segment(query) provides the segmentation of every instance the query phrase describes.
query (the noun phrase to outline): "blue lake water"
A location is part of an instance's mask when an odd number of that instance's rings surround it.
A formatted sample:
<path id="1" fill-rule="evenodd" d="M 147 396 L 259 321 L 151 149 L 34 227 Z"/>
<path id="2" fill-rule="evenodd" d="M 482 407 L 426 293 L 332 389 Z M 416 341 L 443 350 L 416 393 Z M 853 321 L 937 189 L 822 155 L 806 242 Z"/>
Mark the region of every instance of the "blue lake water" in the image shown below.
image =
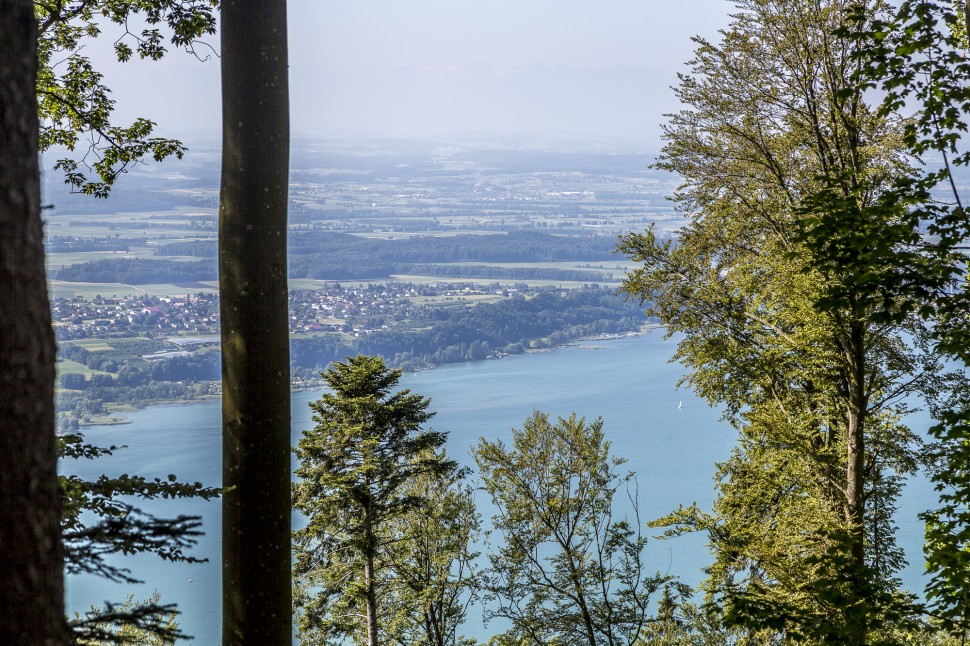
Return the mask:
<path id="1" fill-rule="evenodd" d="M 449 432 L 448 453 L 470 466 L 469 450 L 481 437 L 507 440 L 535 408 L 559 417 L 574 412 L 587 418 L 604 417 L 604 430 L 615 454 L 629 460 L 625 467 L 637 473 L 642 520 L 651 520 L 694 501 L 707 508 L 713 500 L 714 463 L 728 456 L 735 435 L 713 410 L 687 390 L 675 388 L 684 368 L 668 362 L 675 343 L 663 340 L 660 330 L 642 336 L 605 341 L 591 341 L 553 351 L 443 367 L 403 376 L 402 386 L 431 399 L 436 415 L 429 426 Z M 73 473 L 92 478 L 101 473 L 165 477 L 174 472 L 180 479 L 218 486 L 221 472 L 220 402 L 212 401 L 195 404 L 153 407 L 131 414 L 132 425 L 87 428 L 86 439 L 96 445 L 127 445 L 110 457 L 67 465 Z M 121 560 L 144 585 L 112 584 L 88 575 L 67 578 L 67 603 L 69 610 L 82 610 L 105 601 L 122 602 L 128 593 L 142 600 L 158 589 L 163 602 L 178 603 L 182 628 L 202 646 L 218 644 L 221 627 L 220 522 L 219 502 L 167 501 L 142 506 L 158 515 L 201 514 L 205 532 L 193 554 L 210 559 L 206 564 L 172 564 L 143 554 Z M 908 485 L 899 511 L 900 541 L 912 563 L 902 574 L 905 585 L 917 592 L 922 586 L 921 525 L 915 514 L 933 504 L 934 496 L 927 482 L 918 481 Z M 648 547 L 651 568 L 680 576 L 687 584 L 696 585 L 709 558 L 702 536 L 689 536 L 667 541 L 653 540 Z M 293 395 L 294 442 L 312 424 L 307 403 L 320 397 L 318 392 L 306 392 Z M 496 631 L 483 628 L 479 613 L 474 612 L 464 633 L 482 639 Z M 918 430 L 925 430 L 929 419 L 917 414 L 910 422 Z M 481 497 L 477 502 L 484 518 L 489 516 L 488 501 Z"/>

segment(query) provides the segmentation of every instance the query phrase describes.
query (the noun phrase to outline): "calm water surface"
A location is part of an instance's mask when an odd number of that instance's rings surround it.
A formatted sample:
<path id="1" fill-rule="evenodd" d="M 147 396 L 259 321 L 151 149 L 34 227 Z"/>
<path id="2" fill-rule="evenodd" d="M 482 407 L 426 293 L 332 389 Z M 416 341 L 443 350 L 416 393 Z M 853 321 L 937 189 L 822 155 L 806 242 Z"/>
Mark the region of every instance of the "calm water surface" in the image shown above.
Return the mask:
<path id="1" fill-rule="evenodd" d="M 592 341 L 548 352 L 443 367 L 403 376 L 402 385 L 432 399 L 432 428 L 449 432 L 448 453 L 470 466 L 469 450 L 480 437 L 509 440 L 511 427 L 519 428 L 534 408 L 564 418 L 573 412 L 591 419 L 601 415 L 614 454 L 628 459 L 627 467 L 638 475 L 642 520 L 651 520 L 694 501 L 707 508 L 713 499 L 712 479 L 716 461 L 725 459 L 733 444 L 733 433 L 706 404 L 687 391 L 674 388 L 684 369 L 668 363 L 674 344 L 655 331 L 644 336 L 605 341 Z M 81 476 L 128 473 L 160 478 L 174 472 L 183 480 L 218 486 L 221 475 L 220 402 L 213 401 L 196 404 L 154 407 L 130 414 L 132 425 L 87 428 L 86 437 L 93 444 L 127 445 L 112 457 L 65 466 Z M 146 585 L 115 585 L 90 576 L 68 577 L 67 603 L 70 610 L 80 610 L 105 601 L 122 602 L 128 593 L 142 600 L 158 589 L 163 602 L 178 603 L 182 628 L 202 646 L 220 643 L 220 511 L 218 502 L 166 501 L 142 507 L 159 515 L 202 515 L 205 533 L 194 553 L 209 560 L 208 564 L 173 564 L 145 555 L 125 558 L 122 562 Z M 689 536 L 667 541 L 653 540 L 648 547 L 651 568 L 677 575 L 692 586 L 700 581 L 708 556 L 702 536 Z M 902 575 L 909 588 L 920 589 L 922 528 L 915 515 L 932 503 L 932 490 L 920 481 L 907 489 L 899 514 L 901 542 L 913 562 Z M 294 443 L 312 423 L 307 403 L 320 397 L 318 392 L 304 392 L 293 396 Z M 495 632 L 481 626 L 480 614 L 474 616 L 464 632 L 481 639 Z M 489 503 L 481 497 L 477 502 L 484 518 L 490 515 Z M 924 429 L 928 422 L 920 416 L 912 423 Z"/>

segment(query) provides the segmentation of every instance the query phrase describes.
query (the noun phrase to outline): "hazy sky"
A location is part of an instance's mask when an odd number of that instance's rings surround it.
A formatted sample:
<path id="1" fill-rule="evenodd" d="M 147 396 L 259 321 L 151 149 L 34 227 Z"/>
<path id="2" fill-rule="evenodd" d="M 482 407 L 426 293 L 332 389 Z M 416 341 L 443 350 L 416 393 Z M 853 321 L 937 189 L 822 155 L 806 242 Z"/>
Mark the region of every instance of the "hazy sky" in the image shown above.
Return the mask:
<path id="1" fill-rule="evenodd" d="M 475 132 L 521 135 L 571 134 L 656 142 L 663 113 L 677 108 L 670 88 L 692 51 L 691 35 L 716 36 L 716 30 L 726 25 L 734 3 L 724 0 L 449 0 L 289 0 L 291 116 L 293 134 L 321 136 L 360 135 L 420 136 Z M 148 116 L 167 134 L 219 132 L 219 72 L 216 58 L 204 63 L 177 51 L 160 62 L 112 63 L 106 49 L 113 38 L 104 37 L 87 49 L 105 70 L 122 116 Z"/>

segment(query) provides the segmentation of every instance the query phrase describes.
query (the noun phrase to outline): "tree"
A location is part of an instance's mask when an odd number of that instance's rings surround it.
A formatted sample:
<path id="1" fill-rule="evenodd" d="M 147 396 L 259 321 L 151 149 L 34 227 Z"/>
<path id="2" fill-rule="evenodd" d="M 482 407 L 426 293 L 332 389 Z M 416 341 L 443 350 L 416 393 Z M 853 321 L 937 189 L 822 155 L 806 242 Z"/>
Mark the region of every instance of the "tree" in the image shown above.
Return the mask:
<path id="1" fill-rule="evenodd" d="M 895 264 L 916 277 L 907 288 L 920 297 L 919 314 L 930 322 L 937 352 L 965 366 L 970 362 L 970 293 L 967 289 L 966 244 L 970 229 L 958 170 L 970 164 L 970 153 L 963 144 L 970 111 L 970 62 L 967 58 L 967 23 L 970 19 L 970 6 L 961 0 L 949 2 L 905 0 L 887 18 L 870 24 L 861 23 L 849 32 L 866 56 L 860 58 L 859 81 L 884 92 L 880 111 L 888 116 L 906 112 L 902 139 L 907 152 L 919 165 L 919 171 L 895 181 L 889 198 L 905 207 L 906 225 L 921 234 L 913 245 L 915 252 L 893 259 Z M 970 519 L 967 509 L 970 502 L 970 445 L 970 403 L 965 388 L 956 400 L 948 402 L 931 432 L 937 440 L 938 469 L 932 474 L 942 505 L 925 513 L 927 570 L 932 574 L 926 593 L 932 611 L 940 620 L 943 627 L 964 640 L 970 628 L 970 581 L 967 577 L 970 560 L 967 537 Z"/>
<path id="2" fill-rule="evenodd" d="M 118 644 L 128 644 L 140 646 L 172 646 L 182 634 L 176 621 L 177 613 L 173 611 L 166 612 L 157 610 L 164 608 L 160 603 L 160 596 L 157 591 L 146 601 L 135 601 L 133 596 L 129 595 L 124 604 L 107 613 L 102 609 L 93 606 L 83 617 L 76 612 L 70 622 L 74 630 L 74 643 L 80 646 L 112 646 Z M 149 625 L 145 627 L 130 619 L 148 619 Z M 120 623 L 113 620 L 120 616 L 128 620 Z"/>
<path id="3" fill-rule="evenodd" d="M 633 474 L 617 473 L 624 460 L 611 457 L 600 418 L 589 424 L 573 415 L 552 425 L 547 415 L 536 410 L 525 422 L 521 430 L 512 430 L 512 447 L 481 439 L 473 453 L 484 487 L 498 511 L 492 523 L 503 539 L 500 548 L 489 556 L 491 566 L 485 580 L 486 599 L 497 605 L 486 617 L 506 619 L 513 624 L 500 643 L 521 644 L 636 644 L 649 622 L 649 596 L 670 578 L 646 574 L 642 557 L 647 540 L 641 533 Z M 614 502 L 619 491 L 627 494 L 632 520 L 616 518 Z"/>
<path id="4" fill-rule="evenodd" d="M 126 517 L 134 510 L 114 496 L 194 495 L 203 489 L 174 483 L 147 483 L 136 477 L 83 482 L 65 476 L 58 485 L 53 418 L 54 340 L 47 297 L 40 209 L 38 154 L 57 144 L 74 150 L 83 135 L 90 137 L 82 160 L 63 159 L 56 165 L 67 173 L 67 183 L 83 192 L 105 197 L 114 181 L 131 164 L 150 154 L 157 160 L 185 151 L 179 142 L 150 136 L 155 124 L 143 118 L 128 127 L 115 127 L 110 119 L 114 104 L 89 60 L 81 54 L 84 38 L 97 36 L 103 23 L 123 24 L 141 57 L 160 58 L 165 52 L 160 31 L 153 27 L 165 21 L 172 30 L 171 42 L 190 49 L 196 38 L 215 31 L 210 2 L 80 0 L 73 2 L 5 2 L 0 7 L 3 54 L 0 58 L 0 140 L 5 156 L 0 168 L 3 272 L 0 291 L 10 306 L 0 318 L 3 345 L 0 357 L 4 386 L 0 407 L 7 424 L 0 441 L 6 463 L 0 476 L 0 542 L 8 584 L 0 595 L 6 613 L 0 624 L 0 643 L 65 643 L 69 636 L 63 612 L 63 538 L 67 544 L 67 566 L 70 571 L 92 570 L 124 579 L 127 573 L 104 565 L 103 554 L 113 551 L 153 549 L 171 558 L 181 558 L 180 550 L 193 532 L 192 519 L 161 520 L 150 517 L 129 524 Z M 74 638 L 96 635 L 106 624 L 159 629 L 157 602 L 118 609 L 113 607 L 70 623 Z M 127 30 L 128 19 L 142 13 L 150 27 L 137 36 Z M 123 38 L 114 44 L 119 60 L 127 60 L 135 52 Z M 87 526 L 78 519 L 82 510 L 104 513 L 100 522 Z M 88 180 L 77 167 L 92 158 L 97 180 Z M 92 457 L 98 451 L 78 444 L 67 447 L 78 457 Z M 64 496 L 64 514 L 60 516 L 60 497 Z"/>
<path id="5" fill-rule="evenodd" d="M 223 645 L 283 645 L 292 642 L 290 491 L 290 383 L 286 255 L 289 137 L 286 0 L 226 0 L 221 6 L 223 136 L 219 228 L 220 309 L 222 350 L 223 480 Z"/>
<path id="6" fill-rule="evenodd" d="M 337 644 L 350 637 L 372 646 L 382 643 L 386 629 L 380 622 L 393 596 L 393 566 L 408 537 L 393 531 L 406 516 L 422 513 L 427 501 L 416 484 L 424 477 L 442 483 L 455 476 L 456 464 L 436 451 L 445 443 L 446 434 L 421 428 L 433 415 L 428 409 L 430 401 L 406 390 L 394 392 L 402 371 L 388 369 L 379 357 L 358 356 L 334 364 L 322 375 L 332 391 L 311 404 L 315 428 L 304 433 L 295 451 L 301 464 L 293 491 L 294 508 L 307 516 L 308 526 L 295 532 L 295 580 L 300 617 L 301 638 L 305 644 Z"/>
<path id="7" fill-rule="evenodd" d="M 37 27 L 33 5 L 25 0 L 0 1 L 0 149 L 0 297 L 5 305 L 0 309 L 0 461 L 0 567 L 5 581 L 0 588 L 0 644 L 67 644 L 68 636 L 64 614 L 63 559 L 60 534 L 54 417 L 55 344 L 47 295 L 40 202 L 36 87 L 37 75 Z"/>
<path id="8" fill-rule="evenodd" d="M 103 81 L 103 76 L 83 53 L 85 39 L 98 37 L 103 29 L 111 25 L 121 26 L 122 32 L 113 45 L 118 61 L 128 61 L 136 54 L 143 59 L 160 60 L 166 53 L 165 38 L 159 25 L 167 26 L 171 44 L 195 54 L 199 38 L 215 33 L 214 0 L 63 0 L 48 2 L 34 0 L 33 5 L 37 20 L 39 71 L 36 84 L 40 121 L 39 147 L 42 152 L 56 146 L 82 151 L 80 158 L 66 157 L 57 161 L 55 167 L 65 172 L 65 182 L 80 192 L 106 198 L 116 179 L 132 165 L 150 156 L 157 162 L 174 155 L 180 159 L 187 148 L 178 140 L 154 136 L 155 122 L 140 117 L 128 125 L 118 125 L 112 119 L 115 103 Z M 128 25 L 142 19 L 146 26 L 139 33 L 133 33 Z"/>
<path id="9" fill-rule="evenodd" d="M 889 192 L 896 178 L 909 176 L 898 122 L 876 113 L 865 102 L 866 85 L 856 77 L 858 43 L 845 36 L 853 3 L 836 0 L 744 0 L 720 44 L 699 40 L 690 73 L 682 75 L 677 94 L 687 108 L 671 117 L 660 167 L 680 174 L 685 181 L 673 199 L 692 217 L 676 242 L 659 242 L 651 233 L 626 235 L 619 248 L 644 265 L 630 274 L 622 289 L 649 305 L 673 333 L 683 333 L 676 356 L 692 370 L 685 380 L 711 402 L 726 405 L 726 417 L 739 431 L 738 449 L 719 467 L 719 496 L 711 517 L 691 508 L 670 516 L 668 522 L 709 532 L 717 559 L 707 590 L 724 603 L 727 621 L 800 638 L 864 644 L 870 632 L 912 616 L 912 606 L 893 578 L 903 559 L 894 543 L 890 509 L 901 477 L 917 469 L 920 441 L 899 421 L 908 410 L 904 398 L 918 392 L 932 401 L 946 390 L 924 326 L 916 315 L 920 301 L 908 290 L 916 273 L 886 262 L 915 241 Z M 878 3 L 862 3 L 853 18 L 872 22 L 878 15 Z M 837 254 L 821 253 L 815 239 Z"/>
<path id="10" fill-rule="evenodd" d="M 202 562 L 185 553 L 200 533 L 200 517 L 159 518 L 138 509 L 128 501 L 134 497 L 148 499 L 193 497 L 208 500 L 218 495 L 220 490 L 181 482 L 173 474 L 164 480 L 123 474 L 117 477 L 102 475 L 95 481 L 86 481 L 76 476 L 59 475 L 62 502 L 61 533 L 65 554 L 65 571 L 71 574 L 93 574 L 114 582 L 139 583 L 128 569 L 109 564 L 105 557 L 112 554 L 152 553 L 169 561 Z M 157 594 L 148 600 L 136 603 L 130 598 L 122 605 L 108 604 L 103 609 L 93 608 L 83 616 L 77 615 L 68 622 L 73 641 L 81 643 L 107 641 L 113 643 L 141 643 L 140 638 L 164 642 L 184 636 L 173 619 L 177 612 L 173 604 L 162 605 Z M 58 437 L 58 456 L 63 459 L 93 459 L 113 453 L 118 447 L 95 447 L 84 443 L 81 435 L 75 434 Z"/>
<path id="11" fill-rule="evenodd" d="M 468 607 L 479 598 L 480 575 L 475 566 L 478 553 L 471 550 L 480 530 L 480 520 L 474 504 L 474 490 L 465 481 L 466 472 L 462 469 L 444 475 L 425 473 L 411 479 L 403 487 L 404 495 L 423 501 L 422 506 L 393 520 L 389 535 L 397 537 L 394 549 L 389 550 L 390 560 L 389 568 L 395 582 L 390 591 L 393 599 L 387 606 L 388 636 L 402 646 L 419 644 L 425 646 L 459 646 L 475 642 L 461 637 L 458 631 L 466 616 Z"/>

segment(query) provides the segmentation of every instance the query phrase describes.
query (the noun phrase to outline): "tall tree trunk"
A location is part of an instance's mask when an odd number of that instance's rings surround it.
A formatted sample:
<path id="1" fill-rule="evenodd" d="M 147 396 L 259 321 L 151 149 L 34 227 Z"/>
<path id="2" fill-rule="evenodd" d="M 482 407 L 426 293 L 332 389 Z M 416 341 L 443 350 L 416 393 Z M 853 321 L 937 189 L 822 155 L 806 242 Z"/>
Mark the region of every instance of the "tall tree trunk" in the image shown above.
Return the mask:
<path id="1" fill-rule="evenodd" d="M 865 331 L 863 323 L 855 322 L 850 325 L 849 336 L 845 351 L 848 373 L 848 402 L 846 414 L 847 430 L 846 496 L 847 500 L 846 515 L 850 528 L 850 554 L 854 569 L 853 576 L 855 600 L 860 604 L 866 604 L 868 596 L 866 577 L 865 544 L 865 424 L 868 402 L 866 382 Z M 857 624 L 853 627 L 857 632 L 858 644 L 866 644 L 868 612 L 850 616 L 850 623 Z"/>
<path id="2" fill-rule="evenodd" d="M 367 646 L 379 646 L 377 611 L 376 579 L 375 566 L 376 539 L 374 532 L 370 509 L 366 509 L 364 520 L 364 537 L 366 544 L 366 549 L 364 567 L 364 574 L 366 593 Z"/>
<path id="3" fill-rule="evenodd" d="M 221 14 L 223 130 L 219 236 L 223 395 L 223 609 L 223 646 L 289 646 L 292 641 L 290 519 L 290 377 L 289 370 L 286 239 L 289 138 L 286 0 L 223 0 Z"/>
<path id="4" fill-rule="evenodd" d="M 63 556 L 60 535 L 60 498 L 57 475 L 53 393 L 55 373 L 55 346 L 45 274 L 38 160 L 38 110 L 36 98 L 37 30 L 33 3 L 28 0 L 0 0 L 0 574 L 0 644 L 68 644 L 63 601 Z"/>

